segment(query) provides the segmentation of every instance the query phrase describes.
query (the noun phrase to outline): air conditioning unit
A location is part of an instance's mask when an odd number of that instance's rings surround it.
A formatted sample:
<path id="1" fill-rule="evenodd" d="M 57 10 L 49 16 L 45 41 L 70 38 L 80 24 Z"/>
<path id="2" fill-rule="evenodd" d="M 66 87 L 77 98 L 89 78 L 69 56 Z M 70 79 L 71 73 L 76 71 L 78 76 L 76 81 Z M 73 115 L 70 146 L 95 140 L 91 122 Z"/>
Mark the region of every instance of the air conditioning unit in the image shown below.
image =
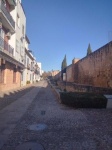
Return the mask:
<path id="1" fill-rule="evenodd" d="M 11 33 L 9 32 L 7 32 L 6 36 L 7 36 L 9 40 L 11 37 Z"/>

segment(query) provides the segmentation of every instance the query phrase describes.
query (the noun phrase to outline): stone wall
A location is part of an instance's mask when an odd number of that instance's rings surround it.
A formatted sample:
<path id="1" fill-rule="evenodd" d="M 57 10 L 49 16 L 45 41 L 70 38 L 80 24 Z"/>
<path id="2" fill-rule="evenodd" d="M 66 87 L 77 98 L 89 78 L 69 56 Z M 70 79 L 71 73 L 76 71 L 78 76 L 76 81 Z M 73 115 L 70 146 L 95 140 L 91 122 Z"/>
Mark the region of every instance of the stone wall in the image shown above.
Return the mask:
<path id="1" fill-rule="evenodd" d="M 55 76 L 61 71 L 58 70 L 53 70 L 51 73 L 53 78 Z"/>
<path id="2" fill-rule="evenodd" d="M 61 72 L 57 73 L 54 77 L 55 80 L 61 80 Z"/>
<path id="3" fill-rule="evenodd" d="M 100 48 L 89 55 L 80 60 L 76 63 L 75 63 L 73 67 L 74 67 L 74 82 L 76 83 L 90 85 L 97 87 L 103 87 L 108 88 L 112 87 L 112 42 L 109 42 L 109 43 Z"/>
<path id="4" fill-rule="evenodd" d="M 58 85 L 61 89 L 62 90 L 66 90 L 68 92 L 91 92 L 89 93 L 93 92 L 98 93 L 108 94 L 112 94 L 112 89 L 108 88 L 97 87 L 85 85 L 78 84 L 69 82 L 66 82 L 58 81 Z"/>
<path id="5" fill-rule="evenodd" d="M 72 64 L 66 68 L 66 82 L 70 82 L 82 85 L 92 86 L 97 87 L 108 88 L 112 88 L 112 41 L 102 47 L 97 50 L 93 52 L 89 55 L 79 60 L 80 59 L 74 59 L 72 60 Z M 57 75 L 58 76 L 60 76 L 58 75 L 62 73 L 61 72 Z"/>
<path id="6" fill-rule="evenodd" d="M 73 66 L 72 68 L 73 65 L 72 64 L 70 65 L 66 68 L 66 81 L 69 82 L 73 82 L 73 73 L 72 75 L 73 69 L 72 70 Z"/>

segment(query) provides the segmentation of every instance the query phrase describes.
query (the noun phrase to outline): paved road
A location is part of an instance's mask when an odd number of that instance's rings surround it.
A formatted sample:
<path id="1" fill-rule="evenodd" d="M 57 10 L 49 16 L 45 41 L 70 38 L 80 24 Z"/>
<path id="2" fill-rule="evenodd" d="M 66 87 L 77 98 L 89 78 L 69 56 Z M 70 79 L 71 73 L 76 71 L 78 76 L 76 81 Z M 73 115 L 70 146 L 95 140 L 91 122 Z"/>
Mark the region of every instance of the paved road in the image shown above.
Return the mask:
<path id="1" fill-rule="evenodd" d="M 22 148 L 25 150 L 24 146 L 29 146 L 28 150 L 112 150 L 112 110 L 100 109 L 75 109 L 67 107 L 59 103 L 51 89 L 48 85 L 46 81 L 42 81 L 36 85 L 31 91 L 0 111 L 0 149 L 3 150 L 18 150 L 18 149 L 22 150 Z M 35 143 L 42 146 L 34 148 L 36 146 Z M 32 149 L 30 148 L 33 144 Z M 25 145 L 23 144 L 28 143 Z"/>

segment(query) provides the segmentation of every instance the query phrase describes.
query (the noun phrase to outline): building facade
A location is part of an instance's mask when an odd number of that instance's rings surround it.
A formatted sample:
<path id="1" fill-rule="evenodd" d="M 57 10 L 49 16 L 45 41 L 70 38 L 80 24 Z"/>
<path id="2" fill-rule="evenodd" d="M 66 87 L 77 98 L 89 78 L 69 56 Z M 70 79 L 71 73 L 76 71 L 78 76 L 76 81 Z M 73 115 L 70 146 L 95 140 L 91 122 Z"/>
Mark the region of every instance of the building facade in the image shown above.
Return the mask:
<path id="1" fill-rule="evenodd" d="M 37 82 L 38 81 L 40 81 L 40 77 L 41 73 L 40 74 L 41 70 L 41 63 L 37 63 L 36 59 L 33 55 L 31 49 L 30 51 L 29 46 L 30 42 L 27 36 L 25 36 L 25 69 L 23 70 L 23 74 L 22 85 L 24 85 Z"/>
<path id="2" fill-rule="evenodd" d="M 5 91 L 10 90 L 23 86 L 27 85 L 27 84 L 36 82 L 38 79 L 39 72 L 39 68 L 36 61 L 36 58 L 34 57 L 29 49 L 28 45 L 30 44 L 28 37 L 26 35 L 26 18 L 24 10 L 21 3 L 21 0 L 0 0 L 0 91 Z"/>
<path id="3" fill-rule="evenodd" d="M 19 87 L 20 87 L 21 83 L 21 70 L 25 69 L 24 68 L 24 67 L 23 63 L 22 63 L 16 59 L 15 51 L 16 51 L 15 47 L 14 43 L 15 44 L 14 36 L 16 36 L 16 24 L 15 20 L 14 15 L 12 15 L 15 11 L 17 6 L 17 2 L 14 0 L 0 0 L 0 91 L 4 91 L 9 90 Z"/>
<path id="4" fill-rule="evenodd" d="M 34 77 L 33 70 L 34 72 L 33 66 L 34 68 L 34 57 L 29 49 L 29 46 L 27 46 L 31 43 L 30 42 L 27 36 L 25 36 L 25 68 L 23 72 L 23 77 L 25 76 L 25 78 L 23 78 L 23 84 L 24 85 L 28 84 L 33 83 Z"/>

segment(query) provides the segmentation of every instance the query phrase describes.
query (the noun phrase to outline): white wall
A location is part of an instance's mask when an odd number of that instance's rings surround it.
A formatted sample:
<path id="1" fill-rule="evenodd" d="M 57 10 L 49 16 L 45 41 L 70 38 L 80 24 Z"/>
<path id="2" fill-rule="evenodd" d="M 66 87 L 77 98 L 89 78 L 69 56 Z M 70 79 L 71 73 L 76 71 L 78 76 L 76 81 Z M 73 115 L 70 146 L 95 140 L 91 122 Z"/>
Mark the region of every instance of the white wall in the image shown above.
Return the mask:
<path id="1" fill-rule="evenodd" d="M 15 8 L 11 13 L 12 16 L 15 22 L 15 34 L 12 35 L 10 41 L 9 41 L 11 46 L 14 48 L 14 53 L 15 59 L 16 59 L 20 62 L 24 64 L 23 58 L 24 60 L 24 56 L 25 50 L 24 52 L 25 46 L 25 42 L 26 26 L 26 17 L 24 13 L 23 9 L 19 0 L 17 2 L 17 6 Z M 22 33 L 22 29 L 23 27 L 21 26 L 24 26 L 24 33 Z"/>
<path id="2" fill-rule="evenodd" d="M 42 75 L 42 66 L 41 62 L 37 62 L 38 65 L 40 69 L 40 75 Z"/>

